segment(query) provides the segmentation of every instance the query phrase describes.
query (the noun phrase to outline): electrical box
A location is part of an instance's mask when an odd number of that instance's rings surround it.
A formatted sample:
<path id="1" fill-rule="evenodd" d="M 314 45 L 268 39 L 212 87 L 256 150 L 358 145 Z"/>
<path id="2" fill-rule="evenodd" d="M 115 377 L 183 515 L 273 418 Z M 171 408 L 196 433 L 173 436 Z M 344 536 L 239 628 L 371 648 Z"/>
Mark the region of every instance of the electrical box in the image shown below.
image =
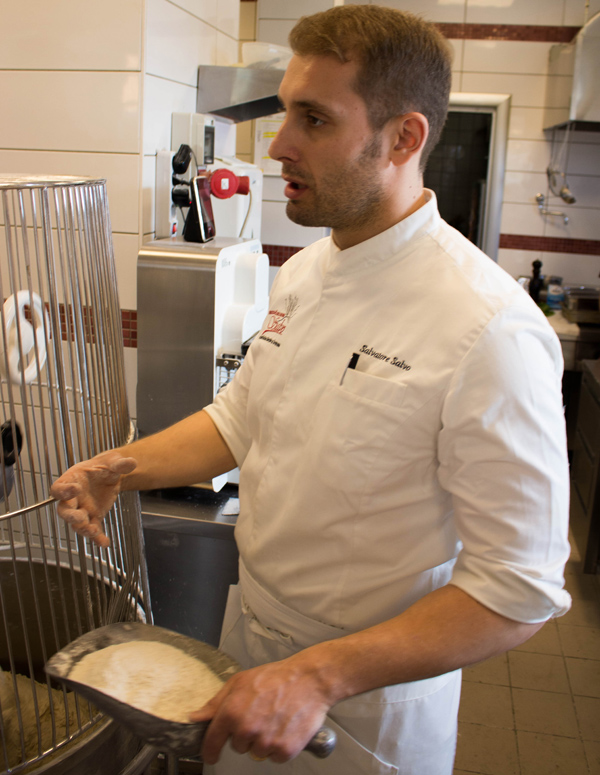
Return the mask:
<path id="1" fill-rule="evenodd" d="M 215 154 L 215 121 L 214 117 L 201 114 L 179 113 L 173 113 L 171 129 L 171 148 L 175 153 L 182 143 L 189 145 L 194 153 L 196 162 L 199 167 L 206 166 L 214 162 Z"/>
<path id="2" fill-rule="evenodd" d="M 171 150 L 158 150 L 156 158 L 155 221 L 155 239 L 170 238 L 183 233 L 186 211 L 173 204 L 173 158 L 181 145 L 187 145 L 191 148 L 193 156 L 187 172 L 177 177 L 190 182 L 196 167 L 205 168 L 210 172 L 224 167 L 239 177 L 248 177 L 250 189 L 247 195 L 236 194 L 227 199 L 211 198 L 217 237 L 240 239 L 261 239 L 263 173 L 257 166 L 235 158 L 236 136 L 236 125 L 230 121 L 216 116 L 194 113 L 172 113 Z"/>

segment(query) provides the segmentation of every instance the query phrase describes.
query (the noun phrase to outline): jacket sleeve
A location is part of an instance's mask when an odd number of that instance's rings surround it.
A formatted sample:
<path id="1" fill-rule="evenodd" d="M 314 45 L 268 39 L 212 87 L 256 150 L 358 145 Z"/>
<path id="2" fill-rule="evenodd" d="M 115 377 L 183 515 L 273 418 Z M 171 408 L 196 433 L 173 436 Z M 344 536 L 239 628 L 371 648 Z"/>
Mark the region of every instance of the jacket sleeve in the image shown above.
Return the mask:
<path id="1" fill-rule="evenodd" d="M 453 376 L 444 404 L 438 450 L 440 483 L 452 495 L 457 532 L 462 543 L 451 581 L 481 603 L 500 614 L 517 621 L 535 623 L 567 612 L 571 598 L 563 588 L 563 569 L 568 558 L 569 478 L 566 436 L 561 387 L 562 357 L 559 342 L 545 319 L 519 304 L 496 315 L 473 344 Z"/>

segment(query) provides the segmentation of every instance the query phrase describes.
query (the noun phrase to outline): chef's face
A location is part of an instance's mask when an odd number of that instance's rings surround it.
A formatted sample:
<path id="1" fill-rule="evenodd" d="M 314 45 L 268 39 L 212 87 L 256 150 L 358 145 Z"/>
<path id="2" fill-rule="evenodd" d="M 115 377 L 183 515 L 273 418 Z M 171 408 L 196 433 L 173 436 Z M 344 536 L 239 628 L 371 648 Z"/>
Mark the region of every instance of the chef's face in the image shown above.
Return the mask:
<path id="1" fill-rule="evenodd" d="M 369 124 L 365 103 L 351 87 L 357 69 L 355 62 L 340 63 L 334 56 L 305 57 L 293 56 L 280 87 L 280 99 L 286 111 L 285 119 L 269 150 L 271 157 L 282 162 L 282 176 L 286 182 L 285 195 L 288 200 L 286 211 L 289 218 L 300 225 L 331 227 L 337 244 L 343 248 L 363 240 L 374 220 L 378 220 L 385 195 L 380 173 L 383 165 L 381 134 L 374 131 Z"/>

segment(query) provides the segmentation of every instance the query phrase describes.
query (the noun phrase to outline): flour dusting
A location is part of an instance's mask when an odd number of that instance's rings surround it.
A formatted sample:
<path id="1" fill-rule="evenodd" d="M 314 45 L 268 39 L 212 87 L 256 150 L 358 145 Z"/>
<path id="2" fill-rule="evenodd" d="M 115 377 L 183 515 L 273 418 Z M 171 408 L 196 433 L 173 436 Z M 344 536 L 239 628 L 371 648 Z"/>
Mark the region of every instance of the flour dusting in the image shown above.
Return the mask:
<path id="1" fill-rule="evenodd" d="M 126 643 L 113 645 L 86 655 L 69 673 L 69 679 L 88 685 L 138 709 L 167 720 L 187 723 L 191 712 L 199 709 L 223 687 L 223 681 L 203 663 L 175 647 L 155 641 L 132 641 Z"/>

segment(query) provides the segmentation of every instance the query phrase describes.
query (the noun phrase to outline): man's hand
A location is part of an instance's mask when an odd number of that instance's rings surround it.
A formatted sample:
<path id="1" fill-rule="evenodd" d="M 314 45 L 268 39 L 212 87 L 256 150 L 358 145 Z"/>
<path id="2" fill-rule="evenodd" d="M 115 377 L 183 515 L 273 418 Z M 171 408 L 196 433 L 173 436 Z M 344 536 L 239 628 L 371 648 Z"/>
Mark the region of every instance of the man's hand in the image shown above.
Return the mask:
<path id="1" fill-rule="evenodd" d="M 217 763 L 222 748 L 230 737 L 232 747 L 240 754 L 249 753 L 257 759 L 269 758 L 274 762 L 285 762 L 299 754 L 323 724 L 327 712 L 332 704 L 327 697 L 327 687 L 299 654 L 287 659 L 241 672 L 229 679 L 221 691 L 201 709 L 189 717 L 196 722 L 211 720 L 204 739 L 201 758 L 208 764 Z"/>
<path id="2" fill-rule="evenodd" d="M 57 508 L 58 515 L 68 523 L 80 535 L 88 537 L 100 547 L 106 547 L 111 544 L 103 529 L 103 519 L 114 503 L 120 490 L 120 483 L 122 475 L 132 472 L 138 463 L 133 458 L 125 457 L 118 451 L 109 451 L 98 455 L 91 459 L 77 464 L 68 469 L 51 487 L 50 493 L 58 501 Z"/>

